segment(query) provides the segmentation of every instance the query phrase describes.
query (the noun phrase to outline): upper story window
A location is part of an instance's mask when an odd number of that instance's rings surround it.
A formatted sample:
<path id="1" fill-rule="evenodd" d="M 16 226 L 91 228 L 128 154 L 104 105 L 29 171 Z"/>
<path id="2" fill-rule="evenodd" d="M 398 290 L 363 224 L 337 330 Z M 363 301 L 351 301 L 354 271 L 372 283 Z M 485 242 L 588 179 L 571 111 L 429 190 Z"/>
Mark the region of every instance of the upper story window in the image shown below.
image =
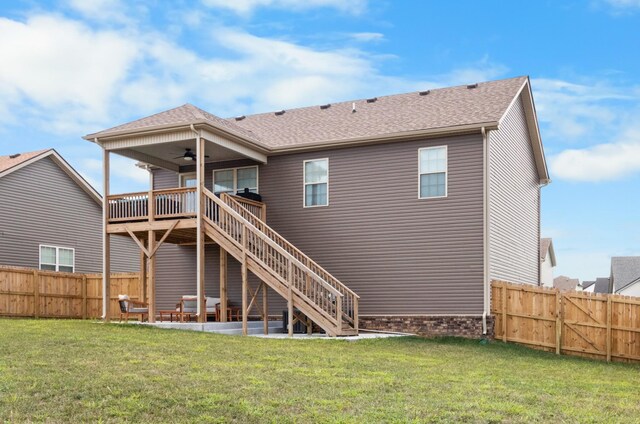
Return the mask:
<path id="1" fill-rule="evenodd" d="M 74 273 L 75 251 L 73 248 L 67 248 L 52 246 L 40 245 L 40 263 L 39 267 L 41 270 L 45 270 Z"/>
<path id="2" fill-rule="evenodd" d="M 419 198 L 435 198 L 447 196 L 447 146 L 438 146 L 419 149 Z"/>
<path id="3" fill-rule="evenodd" d="M 327 206 L 328 204 L 328 175 L 329 159 L 317 159 L 304 161 L 304 207 Z"/>
<path id="4" fill-rule="evenodd" d="M 231 193 L 235 194 L 243 192 L 247 187 L 251 193 L 258 193 L 258 166 L 250 166 L 252 167 L 232 168 L 233 169 L 214 170 L 213 175 L 214 193 Z"/>

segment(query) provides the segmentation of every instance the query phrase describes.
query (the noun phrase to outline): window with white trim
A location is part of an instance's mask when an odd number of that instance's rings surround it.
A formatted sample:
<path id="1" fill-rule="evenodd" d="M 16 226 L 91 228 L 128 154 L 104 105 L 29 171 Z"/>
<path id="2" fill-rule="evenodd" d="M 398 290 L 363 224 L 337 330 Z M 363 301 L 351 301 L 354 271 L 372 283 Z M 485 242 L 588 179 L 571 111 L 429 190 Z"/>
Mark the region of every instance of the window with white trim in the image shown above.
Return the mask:
<path id="1" fill-rule="evenodd" d="M 45 270 L 74 273 L 75 268 L 75 250 L 72 248 L 68 248 L 44 245 L 40 245 L 40 259 L 39 270 Z"/>
<path id="2" fill-rule="evenodd" d="M 328 184 L 329 160 L 327 159 L 304 160 L 304 207 L 328 206 Z"/>
<path id="3" fill-rule="evenodd" d="M 235 194 L 244 192 L 246 187 L 251 193 L 258 193 L 258 166 L 252 166 L 250 167 L 246 167 L 216 170 L 213 171 L 213 178 L 214 192 L 217 194 L 225 192 Z"/>
<path id="4" fill-rule="evenodd" d="M 430 198 L 447 197 L 447 146 L 438 146 L 419 149 L 419 198 Z"/>

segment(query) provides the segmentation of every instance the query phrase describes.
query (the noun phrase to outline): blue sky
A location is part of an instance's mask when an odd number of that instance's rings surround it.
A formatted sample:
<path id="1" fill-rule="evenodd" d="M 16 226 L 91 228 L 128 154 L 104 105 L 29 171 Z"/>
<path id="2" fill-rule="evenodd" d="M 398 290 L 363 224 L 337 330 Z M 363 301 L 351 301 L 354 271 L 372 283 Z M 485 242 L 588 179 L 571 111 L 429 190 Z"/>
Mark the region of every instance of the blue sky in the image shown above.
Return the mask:
<path id="1" fill-rule="evenodd" d="M 608 275 L 610 255 L 640 255 L 640 0 L 545 1 L 529 2 L 478 1 L 256 0 L 147 1 L 121 0 L 2 1 L 0 12 L 0 155 L 54 147 L 95 186 L 100 186 L 100 149 L 80 139 L 82 135 L 189 102 L 223 117 L 523 75 L 530 75 L 553 184 L 543 189 L 543 235 L 553 236 L 559 263 L 555 273 L 587 279 Z M 125 159 L 118 159 L 111 174 L 114 193 L 146 188 L 147 176 Z"/>

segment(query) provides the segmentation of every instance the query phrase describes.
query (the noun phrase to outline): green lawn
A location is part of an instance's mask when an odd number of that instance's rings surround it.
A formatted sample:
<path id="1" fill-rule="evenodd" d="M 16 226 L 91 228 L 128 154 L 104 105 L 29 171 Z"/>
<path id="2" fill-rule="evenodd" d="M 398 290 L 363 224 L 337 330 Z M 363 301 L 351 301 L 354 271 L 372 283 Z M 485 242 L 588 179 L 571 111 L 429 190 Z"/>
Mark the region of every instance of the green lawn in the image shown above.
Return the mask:
<path id="1" fill-rule="evenodd" d="M 640 366 L 590 361 L 544 353 L 498 342 L 482 345 L 476 341 L 453 339 L 391 338 L 355 342 L 316 340 L 288 340 L 248 338 L 79 321 L 0 319 L 0 422 L 46 421 L 51 422 L 112 421 L 157 422 L 400 422 L 412 421 L 459 422 L 638 422 L 640 418 Z"/>

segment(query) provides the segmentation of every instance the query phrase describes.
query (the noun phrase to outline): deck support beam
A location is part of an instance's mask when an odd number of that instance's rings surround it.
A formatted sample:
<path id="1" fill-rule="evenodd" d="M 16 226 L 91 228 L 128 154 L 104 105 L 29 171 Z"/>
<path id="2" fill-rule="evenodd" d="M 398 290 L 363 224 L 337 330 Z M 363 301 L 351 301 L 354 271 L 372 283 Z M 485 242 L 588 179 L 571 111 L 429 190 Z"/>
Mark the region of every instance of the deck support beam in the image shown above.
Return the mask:
<path id="1" fill-rule="evenodd" d="M 103 268 L 102 285 L 103 303 L 102 301 L 103 312 L 102 319 L 107 323 L 110 319 L 110 281 L 111 277 L 110 256 L 110 235 L 107 230 L 109 219 L 109 204 L 107 197 L 110 193 L 110 152 L 103 148 L 103 247 Z"/>
<path id="2" fill-rule="evenodd" d="M 148 309 L 149 313 L 148 316 L 148 320 L 151 324 L 155 322 L 156 314 L 156 274 L 156 255 L 149 257 L 148 262 Z M 156 232 L 152 230 L 148 232 L 148 249 L 155 249 L 156 239 Z"/>
<path id="3" fill-rule="evenodd" d="M 248 277 L 247 256 L 246 252 L 247 244 L 247 230 L 246 226 L 242 226 L 242 241 L 243 245 L 242 266 L 241 270 L 242 280 L 242 333 L 245 337 L 248 333 L 248 301 L 247 297 L 248 293 Z"/>
<path id="4" fill-rule="evenodd" d="M 197 298 L 198 302 L 197 309 L 198 322 L 204 323 L 207 319 L 205 289 L 205 244 L 204 221 L 204 210 L 205 206 L 204 195 L 205 163 L 205 140 L 198 134 L 196 141 L 196 158 L 197 164 L 196 168 L 197 186 L 197 197 L 198 201 L 197 214 Z"/>
<path id="5" fill-rule="evenodd" d="M 148 282 L 147 277 L 147 257 L 141 249 L 140 254 L 140 280 L 141 294 L 141 298 L 143 302 L 148 302 L 148 294 L 147 290 L 148 290 L 147 286 Z"/>
<path id="6" fill-rule="evenodd" d="M 228 254 L 224 248 L 221 246 L 219 247 L 220 253 L 219 265 L 220 279 L 220 314 L 219 318 L 220 322 L 227 322 L 228 316 L 227 318 L 228 298 L 227 290 L 228 274 L 227 268 L 228 260 Z"/>
<path id="7" fill-rule="evenodd" d="M 262 281 L 262 293 L 263 309 L 262 313 L 263 319 L 263 325 L 264 335 L 268 335 L 269 331 L 268 312 L 268 294 L 267 289 L 268 287 L 266 283 Z"/>

